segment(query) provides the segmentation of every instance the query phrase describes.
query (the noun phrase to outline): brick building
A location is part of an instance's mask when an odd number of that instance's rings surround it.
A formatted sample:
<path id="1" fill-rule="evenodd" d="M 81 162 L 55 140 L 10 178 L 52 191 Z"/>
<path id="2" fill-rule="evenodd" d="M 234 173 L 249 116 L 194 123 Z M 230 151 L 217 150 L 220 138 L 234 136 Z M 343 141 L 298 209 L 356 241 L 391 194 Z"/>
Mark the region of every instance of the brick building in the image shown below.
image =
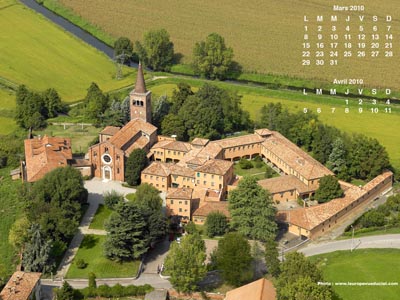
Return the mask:
<path id="1" fill-rule="evenodd" d="M 5 300 L 26 300 L 41 299 L 41 295 L 40 290 L 41 283 L 40 281 L 41 273 L 32 273 L 17 271 L 12 275 L 10 279 L 6 285 L 0 293 L 0 299 Z"/>

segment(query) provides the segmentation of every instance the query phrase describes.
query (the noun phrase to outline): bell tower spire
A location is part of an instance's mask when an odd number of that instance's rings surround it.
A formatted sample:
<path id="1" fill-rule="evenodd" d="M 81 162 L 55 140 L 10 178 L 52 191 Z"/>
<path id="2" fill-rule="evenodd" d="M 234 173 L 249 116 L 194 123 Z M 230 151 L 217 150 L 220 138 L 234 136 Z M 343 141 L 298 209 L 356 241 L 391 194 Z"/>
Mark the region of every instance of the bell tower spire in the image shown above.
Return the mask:
<path id="1" fill-rule="evenodd" d="M 146 88 L 145 83 L 142 66 L 139 61 L 137 77 L 134 89 L 130 92 L 130 112 L 131 120 L 136 119 L 134 118 L 139 118 L 147 122 L 151 123 L 151 91 L 147 91 Z"/>

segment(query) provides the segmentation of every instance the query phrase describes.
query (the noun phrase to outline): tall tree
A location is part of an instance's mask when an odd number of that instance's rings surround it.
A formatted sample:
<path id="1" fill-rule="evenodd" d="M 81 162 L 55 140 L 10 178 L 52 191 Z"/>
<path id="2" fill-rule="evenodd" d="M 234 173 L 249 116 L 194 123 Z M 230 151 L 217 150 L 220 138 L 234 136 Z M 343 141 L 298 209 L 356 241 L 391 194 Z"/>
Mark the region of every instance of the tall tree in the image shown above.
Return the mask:
<path id="1" fill-rule="evenodd" d="M 129 38 L 125 37 L 120 37 L 115 41 L 114 46 L 114 59 L 115 59 L 120 63 L 125 64 L 129 62 L 132 58 L 133 54 L 133 44 L 131 40 Z"/>
<path id="2" fill-rule="evenodd" d="M 175 135 L 177 140 L 182 141 L 187 140 L 187 137 L 186 128 L 182 119 L 177 115 L 170 113 L 170 114 L 166 115 L 162 121 L 161 126 L 162 134 L 168 136 L 170 136 Z"/>
<path id="3" fill-rule="evenodd" d="M 38 224 L 32 224 L 32 225 L 29 231 L 29 241 L 25 244 L 23 256 L 22 264 L 25 270 L 29 272 L 45 272 L 51 269 L 50 260 L 50 256 L 52 244 L 51 240 L 45 240 Z"/>
<path id="4" fill-rule="evenodd" d="M 135 195 L 135 199 L 134 201 L 140 208 L 144 209 L 148 209 L 152 211 L 161 211 L 162 205 L 162 200 L 160 196 L 159 191 L 154 187 L 146 183 L 141 185 L 137 188 Z"/>
<path id="5" fill-rule="evenodd" d="M 140 59 L 149 67 L 155 71 L 168 71 L 172 64 L 174 53 L 174 45 L 170 40 L 170 36 L 168 32 L 164 29 L 157 30 L 151 30 L 145 33 L 143 40 L 143 44 L 137 41 L 135 44 L 136 51 L 138 54 Z"/>
<path id="6" fill-rule="evenodd" d="M 59 95 L 55 89 L 51 88 L 43 92 L 42 96 L 43 98 L 44 104 L 47 110 L 47 113 L 49 118 L 53 118 L 57 116 L 59 112 L 61 112 L 65 110 L 65 108 L 61 101 L 61 99 Z"/>
<path id="7" fill-rule="evenodd" d="M 171 109 L 171 113 L 173 114 L 177 114 L 184 103 L 188 97 L 189 96 L 194 95 L 194 93 L 191 89 L 190 85 L 186 83 L 182 82 L 181 82 L 177 84 L 177 89 L 174 89 L 173 92 L 171 99 L 172 106 Z"/>
<path id="8" fill-rule="evenodd" d="M 231 47 L 226 47 L 224 38 L 216 33 L 211 33 L 206 39 L 205 41 L 202 41 L 195 44 L 193 52 L 193 65 L 196 73 L 201 75 L 207 78 L 214 79 L 219 79 L 221 80 L 226 78 L 228 73 L 232 67 L 233 51 Z"/>
<path id="9" fill-rule="evenodd" d="M 92 82 L 89 88 L 86 96 L 84 100 L 85 106 L 85 114 L 87 118 L 94 120 L 99 120 L 100 116 L 105 112 L 108 107 L 108 96 L 104 95 L 102 91 L 96 83 Z"/>
<path id="10" fill-rule="evenodd" d="M 228 228 L 228 222 L 226 216 L 222 213 L 218 211 L 214 212 L 212 212 L 207 216 L 205 224 L 206 232 L 207 236 L 211 237 L 211 238 L 215 236 L 221 236 L 225 234 L 227 232 Z"/>
<path id="11" fill-rule="evenodd" d="M 314 263 L 310 262 L 302 253 L 294 252 L 286 255 L 285 260 L 281 265 L 281 273 L 277 282 L 278 299 L 287 300 L 304 300 L 308 299 L 317 300 L 329 300 L 333 298 L 333 293 L 329 287 L 325 286 L 321 286 L 317 284 L 319 281 L 323 281 L 322 273 L 321 272 Z"/>
<path id="12" fill-rule="evenodd" d="M 64 282 L 61 288 L 56 289 L 55 294 L 56 292 L 56 299 L 59 300 L 72 300 L 76 299 L 75 297 L 74 290 L 71 286 L 67 281 L 64 281 Z"/>
<path id="13" fill-rule="evenodd" d="M 347 160 L 348 162 L 347 151 L 346 146 L 343 139 L 339 137 L 337 138 L 336 138 L 332 145 L 332 151 L 329 156 L 329 158 L 327 164 L 328 168 L 334 172 L 338 177 L 338 178 L 346 180 L 349 179 L 347 175 Z"/>
<path id="14" fill-rule="evenodd" d="M 137 205 L 131 202 L 125 202 L 116 207 L 116 211 L 111 215 L 109 220 L 105 224 L 105 228 L 107 232 L 107 237 L 104 246 L 104 254 L 110 259 L 118 261 L 129 261 L 135 259 L 137 259 L 147 251 L 147 246 L 148 242 L 144 234 L 146 223 Z"/>
<path id="15" fill-rule="evenodd" d="M 207 271 L 205 263 L 206 253 L 205 243 L 198 234 L 191 234 L 186 236 L 181 240 L 180 244 L 176 243 L 172 243 L 170 250 L 164 264 L 170 275 L 171 276 L 170 281 L 177 291 L 188 293 L 194 291 L 197 287 L 197 283 L 205 276 Z"/>
<path id="16" fill-rule="evenodd" d="M 247 237 L 253 239 L 264 241 L 275 238 L 277 229 L 277 225 L 275 221 L 276 209 L 273 204 L 271 195 L 258 184 L 255 177 L 244 177 L 239 183 L 237 188 L 230 192 L 228 199 L 229 203 L 229 209 L 231 216 L 231 226 Z"/>
<path id="17" fill-rule="evenodd" d="M 135 186 L 140 184 L 140 178 L 141 172 L 146 166 L 148 162 L 147 155 L 144 149 L 134 149 L 126 161 L 125 170 L 125 179 L 128 184 L 132 186 Z"/>
<path id="18" fill-rule="evenodd" d="M 16 113 L 15 117 L 17 124 L 23 128 L 28 129 L 36 129 L 41 128 L 46 126 L 45 120 L 48 116 L 48 112 L 44 102 L 43 98 L 40 94 L 29 91 L 24 85 L 18 87 L 16 94 Z"/>
<path id="19" fill-rule="evenodd" d="M 319 182 L 319 186 L 315 193 L 315 197 L 319 203 L 322 203 L 327 202 L 333 199 L 342 197 L 344 194 L 343 190 L 342 190 L 337 178 L 331 175 L 327 175 L 323 177 L 322 177 Z"/>
<path id="20" fill-rule="evenodd" d="M 159 97 L 156 101 L 153 101 L 153 105 L 152 120 L 153 123 L 156 127 L 161 128 L 161 123 L 165 116 L 169 114 L 171 104 L 169 103 L 168 99 L 169 98 L 165 95 Z"/>
<path id="21" fill-rule="evenodd" d="M 280 270 L 280 264 L 279 255 L 277 247 L 278 246 L 276 241 L 272 239 L 270 239 L 265 242 L 265 254 L 264 252 L 265 262 L 267 267 L 268 273 L 275 277 L 279 276 Z"/>
<path id="22" fill-rule="evenodd" d="M 249 242 L 239 233 L 233 232 L 225 235 L 219 242 L 216 254 L 217 266 L 222 272 L 222 276 L 227 283 L 234 286 L 239 286 L 248 282 L 253 278 L 253 275 L 251 249 Z"/>

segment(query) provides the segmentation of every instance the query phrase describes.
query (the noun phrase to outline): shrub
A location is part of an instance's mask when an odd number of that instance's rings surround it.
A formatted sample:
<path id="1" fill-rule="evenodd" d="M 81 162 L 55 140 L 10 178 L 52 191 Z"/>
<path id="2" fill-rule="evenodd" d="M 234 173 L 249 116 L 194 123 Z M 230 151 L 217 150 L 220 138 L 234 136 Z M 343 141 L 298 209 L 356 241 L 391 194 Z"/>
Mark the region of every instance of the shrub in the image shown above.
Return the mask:
<path id="1" fill-rule="evenodd" d="M 124 196 L 114 190 L 109 191 L 111 192 L 106 192 L 104 195 L 104 203 L 107 207 L 111 209 L 115 209 L 118 204 L 124 201 Z"/>
<path id="2" fill-rule="evenodd" d="M 211 237 L 224 235 L 227 231 L 228 227 L 228 222 L 226 216 L 220 212 L 216 211 L 218 212 L 213 212 L 208 215 L 205 223 L 206 231 L 207 236 Z"/>
<path id="3" fill-rule="evenodd" d="M 189 222 L 184 228 L 187 233 L 189 234 L 193 234 L 197 232 L 198 232 L 198 231 L 195 224 L 193 222 Z"/>
<path id="4" fill-rule="evenodd" d="M 82 259 L 77 259 L 75 263 L 78 269 L 83 269 L 87 267 L 87 263 Z"/>
<path id="5" fill-rule="evenodd" d="M 1 153 L 0 151 L 0 168 L 3 168 L 7 166 L 7 162 L 8 158 L 6 154 L 5 153 Z"/>
<path id="6" fill-rule="evenodd" d="M 243 169 L 249 169 L 253 168 L 253 164 L 251 163 L 252 162 L 244 158 L 241 158 L 239 162 L 239 166 Z"/>

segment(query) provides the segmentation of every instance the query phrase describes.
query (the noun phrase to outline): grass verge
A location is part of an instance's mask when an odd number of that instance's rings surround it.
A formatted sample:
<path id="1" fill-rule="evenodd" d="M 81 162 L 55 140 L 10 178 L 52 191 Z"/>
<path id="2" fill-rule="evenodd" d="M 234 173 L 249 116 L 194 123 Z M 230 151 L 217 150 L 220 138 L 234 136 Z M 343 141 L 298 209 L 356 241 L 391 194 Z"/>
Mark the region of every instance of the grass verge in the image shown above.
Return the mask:
<path id="1" fill-rule="evenodd" d="M 104 222 L 109 218 L 113 211 L 104 205 L 102 204 L 100 204 L 92 221 L 89 227 L 89 229 L 95 229 L 104 230 Z"/>
<path id="2" fill-rule="evenodd" d="M 127 262 L 121 263 L 112 261 L 106 258 L 103 253 L 103 245 L 106 238 L 105 236 L 91 235 L 86 235 L 75 257 L 67 274 L 66 278 L 88 278 L 88 274 L 91 272 L 95 273 L 97 278 L 114 278 L 135 277 L 138 271 L 140 265 L 140 261 Z M 75 263 L 79 259 L 83 259 L 87 264 L 86 268 L 82 269 L 78 269 Z"/>
<path id="3" fill-rule="evenodd" d="M 393 300 L 397 299 L 400 292 L 400 274 L 398 271 L 400 268 L 400 259 L 399 261 L 400 250 L 396 249 L 359 249 L 353 252 L 345 251 L 340 251 L 311 257 L 312 260 L 317 261 L 323 273 L 325 281 L 332 283 L 332 287 L 343 300 L 364 299 L 378 299 Z M 375 283 L 388 283 L 395 282 L 397 286 L 373 285 Z M 373 284 L 360 286 L 356 285 L 351 285 L 348 283 L 360 283 Z M 339 285 L 339 283 L 344 283 L 348 285 Z"/>

